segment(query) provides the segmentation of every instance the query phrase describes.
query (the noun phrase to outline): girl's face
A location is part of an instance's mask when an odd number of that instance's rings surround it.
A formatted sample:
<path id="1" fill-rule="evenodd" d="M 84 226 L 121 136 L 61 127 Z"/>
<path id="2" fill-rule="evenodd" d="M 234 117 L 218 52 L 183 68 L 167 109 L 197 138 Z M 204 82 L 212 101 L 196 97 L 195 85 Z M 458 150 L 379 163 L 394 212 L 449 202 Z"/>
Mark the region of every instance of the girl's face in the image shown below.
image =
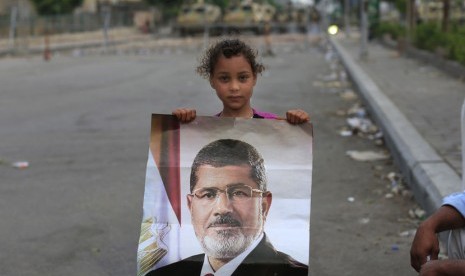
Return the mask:
<path id="1" fill-rule="evenodd" d="M 256 83 L 256 75 L 254 75 L 250 63 L 245 59 L 243 55 L 228 57 L 221 56 L 218 60 L 214 68 L 213 73 L 210 79 L 210 84 L 215 91 L 222 102 L 224 107 L 223 114 L 233 114 L 237 117 L 247 117 L 253 115 L 250 105 L 250 99 L 253 93 L 253 88 Z"/>

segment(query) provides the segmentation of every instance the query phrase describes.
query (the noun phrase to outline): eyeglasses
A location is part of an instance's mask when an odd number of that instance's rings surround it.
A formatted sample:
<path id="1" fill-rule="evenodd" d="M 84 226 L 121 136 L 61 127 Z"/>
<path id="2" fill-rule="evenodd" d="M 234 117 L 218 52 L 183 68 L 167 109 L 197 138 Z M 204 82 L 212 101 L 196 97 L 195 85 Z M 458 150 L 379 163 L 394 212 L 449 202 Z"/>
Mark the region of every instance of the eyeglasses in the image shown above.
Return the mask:
<path id="1" fill-rule="evenodd" d="M 219 197 L 221 193 L 225 193 L 229 201 L 236 203 L 243 203 L 247 202 L 254 197 L 254 193 L 259 193 L 261 197 L 261 195 L 267 192 L 257 189 L 255 189 L 247 185 L 236 185 L 232 186 L 228 186 L 225 190 L 213 187 L 205 188 L 200 188 L 193 191 L 190 195 L 195 197 L 201 204 L 208 205 L 214 203 Z"/>

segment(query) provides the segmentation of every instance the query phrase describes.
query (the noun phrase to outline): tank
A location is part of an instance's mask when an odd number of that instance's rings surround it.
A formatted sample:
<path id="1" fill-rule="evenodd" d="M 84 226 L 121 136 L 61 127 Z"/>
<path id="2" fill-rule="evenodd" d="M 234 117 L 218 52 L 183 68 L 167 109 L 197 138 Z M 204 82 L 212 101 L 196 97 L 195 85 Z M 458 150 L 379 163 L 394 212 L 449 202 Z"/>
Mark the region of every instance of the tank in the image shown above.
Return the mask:
<path id="1" fill-rule="evenodd" d="M 182 35 L 185 35 L 197 33 L 204 31 L 206 27 L 211 27 L 216 25 L 220 21 L 222 16 L 220 7 L 211 4 L 203 3 L 205 2 L 200 0 L 192 4 L 185 4 L 181 6 L 179 13 L 176 19 L 175 29 Z"/>
<path id="2" fill-rule="evenodd" d="M 259 3 L 249 0 L 243 0 L 234 2 L 227 7 L 223 20 L 224 25 L 228 28 L 240 30 L 250 30 L 258 33 L 262 30 L 264 23 L 270 23 L 273 19 L 276 11 L 274 6 L 267 3 Z"/>

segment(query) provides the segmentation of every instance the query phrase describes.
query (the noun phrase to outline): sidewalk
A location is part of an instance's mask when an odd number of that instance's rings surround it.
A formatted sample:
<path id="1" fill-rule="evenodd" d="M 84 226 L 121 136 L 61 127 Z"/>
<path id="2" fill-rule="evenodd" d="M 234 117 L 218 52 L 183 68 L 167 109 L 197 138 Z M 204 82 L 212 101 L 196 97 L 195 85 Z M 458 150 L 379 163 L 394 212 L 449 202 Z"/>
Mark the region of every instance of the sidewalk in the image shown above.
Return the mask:
<path id="1" fill-rule="evenodd" d="M 463 190 L 461 180 L 461 132 L 460 123 L 461 109 L 465 96 L 465 83 L 449 76 L 437 69 L 419 61 L 400 56 L 396 51 L 384 47 L 375 42 L 369 43 L 368 50 L 368 56 L 365 60 L 359 59 L 360 39 L 356 33 L 347 38 L 342 34 L 329 38 L 338 53 L 342 62 L 361 94 L 377 123 L 383 130 L 386 142 L 412 190 L 418 203 L 429 213 L 439 207 L 443 197 L 451 193 Z"/>
<path id="2" fill-rule="evenodd" d="M 144 34 L 132 27 L 109 28 L 107 35 L 107 40 L 106 42 L 103 30 L 92 31 L 79 33 L 72 33 L 56 34 L 48 36 L 50 51 L 56 51 L 71 50 L 77 48 L 101 47 L 117 45 L 131 41 L 140 41 L 142 42 L 152 40 L 152 35 Z M 0 39 L 0 57 L 3 56 L 18 54 L 39 54 L 43 52 L 45 48 L 45 36 L 36 36 L 34 37 L 20 37 L 16 39 L 16 45 L 12 45 L 12 42 L 8 39 Z"/>

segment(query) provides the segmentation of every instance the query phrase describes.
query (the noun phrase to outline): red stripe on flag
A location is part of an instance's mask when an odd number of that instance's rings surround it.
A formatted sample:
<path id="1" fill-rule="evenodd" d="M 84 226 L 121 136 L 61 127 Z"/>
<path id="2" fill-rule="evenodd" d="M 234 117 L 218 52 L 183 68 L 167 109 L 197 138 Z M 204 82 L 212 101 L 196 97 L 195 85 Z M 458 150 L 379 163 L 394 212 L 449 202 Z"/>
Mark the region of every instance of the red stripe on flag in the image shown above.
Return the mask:
<path id="1" fill-rule="evenodd" d="M 169 200 L 173 210 L 175 213 L 180 224 L 181 222 L 181 202 L 180 179 L 180 124 L 176 117 L 165 115 L 160 115 L 152 114 L 152 126 L 150 146 L 151 150 L 163 182 Z"/>

